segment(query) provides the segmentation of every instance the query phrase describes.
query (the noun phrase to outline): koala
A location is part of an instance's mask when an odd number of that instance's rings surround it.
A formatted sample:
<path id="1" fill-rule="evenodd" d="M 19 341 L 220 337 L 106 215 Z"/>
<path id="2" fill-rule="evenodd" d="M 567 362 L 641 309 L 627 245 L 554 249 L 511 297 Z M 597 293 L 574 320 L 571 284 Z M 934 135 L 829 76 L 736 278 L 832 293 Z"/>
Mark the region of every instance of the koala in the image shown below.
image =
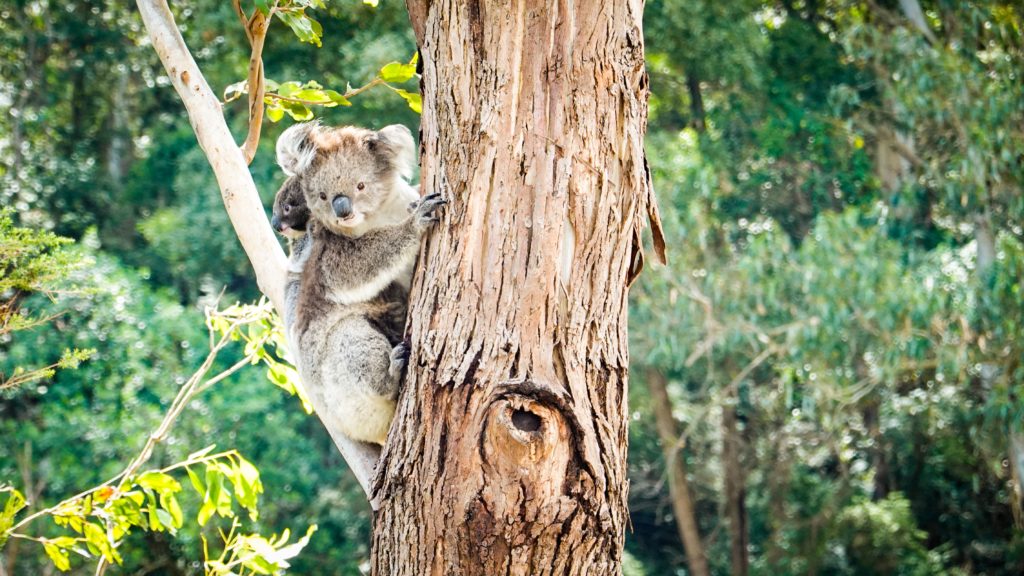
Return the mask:
<path id="1" fill-rule="evenodd" d="M 297 305 L 302 272 L 309 253 L 311 242 L 306 230 L 309 219 L 309 211 L 298 179 L 293 176 L 287 179 L 275 195 L 272 211 L 271 224 L 275 231 L 289 240 L 289 263 L 285 280 L 285 309 L 282 315 L 290 342 L 295 342 L 292 338 L 291 329 L 295 323 Z"/>
<path id="2" fill-rule="evenodd" d="M 292 241 L 306 236 L 306 227 L 310 217 L 310 213 L 303 194 L 302 188 L 297 178 L 289 177 L 282 185 L 275 196 L 272 211 L 271 224 L 275 231 Z"/>
<path id="3" fill-rule="evenodd" d="M 438 219 L 445 201 L 436 193 L 420 199 L 417 191 L 406 182 L 412 171 L 414 145 L 410 131 L 402 126 L 390 126 L 376 132 L 356 127 L 327 128 L 310 122 L 291 127 L 277 140 L 278 163 L 300 186 L 309 211 L 307 230 L 309 245 L 304 260 L 292 334 L 299 350 L 299 369 L 308 391 L 332 409 L 321 416 L 326 426 L 356 440 L 383 445 L 393 416 L 399 385 L 409 350 L 401 341 L 408 298 L 408 288 L 422 236 Z"/>

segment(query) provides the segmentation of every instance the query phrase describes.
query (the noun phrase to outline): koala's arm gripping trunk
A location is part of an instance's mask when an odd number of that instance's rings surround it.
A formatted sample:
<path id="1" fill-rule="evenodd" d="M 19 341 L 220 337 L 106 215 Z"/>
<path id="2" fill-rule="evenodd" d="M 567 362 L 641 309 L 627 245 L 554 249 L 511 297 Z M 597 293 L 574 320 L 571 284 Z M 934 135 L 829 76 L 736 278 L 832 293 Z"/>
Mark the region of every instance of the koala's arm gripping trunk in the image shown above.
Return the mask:
<path id="1" fill-rule="evenodd" d="M 137 4 L 150 39 L 187 111 L 198 140 L 214 171 L 230 221 L 253 267 L 260 290 L 269 298 L 279 313 L 285 310 L 285 286 L 287 259 L 271 228 L 241 149 L 236 145 L 224 119 L 220 102 L 207 83 L 186 45 L 165 0 L 137 0 Z M 367 452 L 368 446 L 337 437 L 336 444 L 363 488 L 369 493 L 369 484 L 376 461 L 375 455 Z"/>

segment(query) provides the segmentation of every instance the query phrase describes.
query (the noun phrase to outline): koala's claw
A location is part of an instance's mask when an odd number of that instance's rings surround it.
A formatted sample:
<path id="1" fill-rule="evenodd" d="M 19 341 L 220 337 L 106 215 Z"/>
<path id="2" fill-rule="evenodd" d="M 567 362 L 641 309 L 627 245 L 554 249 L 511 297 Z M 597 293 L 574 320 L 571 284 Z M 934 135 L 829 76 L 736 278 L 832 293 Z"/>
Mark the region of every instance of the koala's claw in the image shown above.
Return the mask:
<path id="1" fill-rule="evenodd" d="M 395 346 L 390 354 L 390 358 L 389 375 L 396 380 L 400 379 L 408 364 L 411 350 L 409 345 L 403 342 Z"/>
<path id="2" fill-rule="evenodd" d="M 425 228 L 440 220 L 439 210 L 449 202 L 443 199 L 439 193 L 433 193 L 423 197 L 410 205 L 416 224 L 421 227 Z"/>

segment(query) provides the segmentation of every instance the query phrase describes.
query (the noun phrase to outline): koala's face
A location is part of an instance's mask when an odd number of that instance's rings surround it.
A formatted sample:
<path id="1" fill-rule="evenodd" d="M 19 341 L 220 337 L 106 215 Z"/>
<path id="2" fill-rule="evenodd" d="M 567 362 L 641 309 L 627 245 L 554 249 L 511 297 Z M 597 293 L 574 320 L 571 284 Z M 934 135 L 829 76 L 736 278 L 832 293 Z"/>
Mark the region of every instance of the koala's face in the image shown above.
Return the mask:
<path id="1" fill-rule="evenodd" d="M 278 160 L 286 172 L 293 173 L 300 184 L 310 215 L 332 232 L 339 234 L 349 234 L 392 199 L 397 178 L 407 177 L 411 171 L 411 163 L 413 142 L 409 129 L 399 125 L 389 126 L 377 132 L 354 127 L 324 128 L 314 124 L 294 125 L 278 140 Z"/>
<path id="2" fill-rule="evenodd" d="M 275 197 L 271 221 L 272 227 L 283 236 L 294 239 L 303 236 L 305 233 L 310 214 L 299 177 L 289 177 L 280 188 Z"/>

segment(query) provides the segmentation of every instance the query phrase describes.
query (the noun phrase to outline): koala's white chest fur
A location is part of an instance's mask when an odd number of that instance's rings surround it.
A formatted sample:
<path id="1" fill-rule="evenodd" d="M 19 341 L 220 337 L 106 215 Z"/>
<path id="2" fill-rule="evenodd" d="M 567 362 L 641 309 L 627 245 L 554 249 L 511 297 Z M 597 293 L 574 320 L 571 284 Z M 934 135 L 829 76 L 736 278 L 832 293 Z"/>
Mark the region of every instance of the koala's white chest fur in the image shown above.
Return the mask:
<path id="1" fill-rule="evenodd" d="M 392 265 L 380 271 L 374 276 L 357 286 L 347 288 L 335 287 L 330 290 L 327 295 L 328 300 L 335 304 L 344 305 L 350 305 L 369 301 L 376 297 L 393 282 L 398 282 L 407 290 L 410 286 L 417 255 L 415 247 L 394 261 Z"/>

